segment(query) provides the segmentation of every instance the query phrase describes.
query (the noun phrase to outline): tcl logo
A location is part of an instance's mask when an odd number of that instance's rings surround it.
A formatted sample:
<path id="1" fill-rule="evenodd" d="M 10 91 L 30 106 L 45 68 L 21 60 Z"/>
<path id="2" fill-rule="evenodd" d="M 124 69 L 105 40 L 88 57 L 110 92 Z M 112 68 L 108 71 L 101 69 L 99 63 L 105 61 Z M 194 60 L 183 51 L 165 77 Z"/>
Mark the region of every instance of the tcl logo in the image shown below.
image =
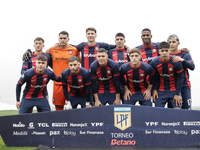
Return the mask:
<path id="1" fill-rule="evenodd" d="M 48 123 L 38 123 L 38 126 L 41 127 L 49 127 Z"/>

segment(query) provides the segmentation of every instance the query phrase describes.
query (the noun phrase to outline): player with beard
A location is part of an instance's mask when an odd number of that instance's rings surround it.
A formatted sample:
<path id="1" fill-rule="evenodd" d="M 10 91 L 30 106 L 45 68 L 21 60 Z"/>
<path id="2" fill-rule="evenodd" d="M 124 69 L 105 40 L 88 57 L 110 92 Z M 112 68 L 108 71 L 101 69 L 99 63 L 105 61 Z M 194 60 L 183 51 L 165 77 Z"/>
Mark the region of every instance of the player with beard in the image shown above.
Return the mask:
<path id="1" fill-rule="evenodd" d="M 62 77 L 62 82 L 63 90 L 65 97 L 66 101 L 67 99 L 67 104 L 69 107 L 69 109 L 71 105 L 73 109 L 78 107 L 76 106 L 79 104 L 80 104 L 82 108 L 87 107 L 91 107 L 90 102 L 89 104 L 90 98 L 91 80 L 90 72 L 87 69 L 80 67 L 80 63 L 78 58 L 75 56 L 71 56 L 69 59 L 69 68 L 63 71 L 61 75 Z M 70 89 L 70 90 L 69 94 L 68 92 L 68 85 Z"/>

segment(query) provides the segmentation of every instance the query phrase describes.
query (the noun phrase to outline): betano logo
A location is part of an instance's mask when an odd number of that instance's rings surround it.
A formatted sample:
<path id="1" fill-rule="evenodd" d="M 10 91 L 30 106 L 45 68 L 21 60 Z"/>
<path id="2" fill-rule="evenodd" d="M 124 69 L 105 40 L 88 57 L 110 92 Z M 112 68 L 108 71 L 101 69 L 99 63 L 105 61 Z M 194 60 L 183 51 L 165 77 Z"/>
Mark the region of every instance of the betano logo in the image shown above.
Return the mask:
<path id="1" fill-rule="evenodd" d="M 131 126 L 131 107 L 114 107 L 114 126 L 118 128 L 123 131 Z"/>

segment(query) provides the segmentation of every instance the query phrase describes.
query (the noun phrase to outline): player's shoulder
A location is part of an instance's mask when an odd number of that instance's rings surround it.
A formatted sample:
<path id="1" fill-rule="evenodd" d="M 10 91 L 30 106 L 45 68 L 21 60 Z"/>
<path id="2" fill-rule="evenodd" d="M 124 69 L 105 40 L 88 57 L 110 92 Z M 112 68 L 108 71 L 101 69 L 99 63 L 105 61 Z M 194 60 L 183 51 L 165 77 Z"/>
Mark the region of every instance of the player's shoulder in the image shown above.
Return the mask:
<path id="1" fill-rule="evenodd" d="M 68 45 L 67 50 L 77 50 L 77 48 L 71 45 Z"/>
<path id="2" fill-rule="evenodd" d="M 85 72 L 90 72 L 88 70 L 82 67 L 80 67 L 80 71 Z"/>
<path id="3" fill-rule="evenodd" d="M 109 58 L 108 59 L 108 65 L 110 65 L 112 67 L 116 67 L 117 66 L 118 68 L 118 64 L 113 60 Z"/>
<path id="4" fill-rule="evenodd" d="M 141 61 L 141 66 L 148 67 L 152 65 L 149 64 Z"/>
<path id="5" fill-rule="evenodd" d="M 151 62 L 151 64 L 152 64 L 159 61 L 160 60 L 160 56 L 156 56 L 158 57 L 153 58 Z"/>
<path id="6" fill-rule="evenodd" d="M 64 70 L 63 70 L 61 74 L 68 74 L 70 71 L 70 69 L 68 68 Z"/>
<path id="7" fill-rule="evenodd" d="M 98 63 L 98 60 L 93 61 L 90 65 L 90 67 L 96 67 Z"/>
<path id="8" fill-rule="evenodd" d="M 152 42 L 152 47 L 159 47 L 157 46 L 161 43 L 157 42 Z"/>
<path id="9" fill-rule="evenodd" d="M 135 48 L 141 49 L 140 50 L 144 48 L 143 45 L 140 45 Z"/>
<path id="10" fill-rule="evenodd" d="M 78 44 L 77 47 L 83 47 L 88 45 L 87 42 L 82 42 Z"/>

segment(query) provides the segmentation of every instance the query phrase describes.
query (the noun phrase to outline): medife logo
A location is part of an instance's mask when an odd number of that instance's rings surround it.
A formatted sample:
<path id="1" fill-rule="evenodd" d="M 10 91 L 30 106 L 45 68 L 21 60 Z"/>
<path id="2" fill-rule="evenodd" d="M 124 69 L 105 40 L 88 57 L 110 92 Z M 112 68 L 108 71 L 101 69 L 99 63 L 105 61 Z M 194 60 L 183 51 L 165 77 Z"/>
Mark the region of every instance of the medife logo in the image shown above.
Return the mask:
<path id="1" fill-rule="evenodd" d="M 118 128 L 123 131 L 131 126 L 131 107 L 114 107 L 114 126 Z"/>

